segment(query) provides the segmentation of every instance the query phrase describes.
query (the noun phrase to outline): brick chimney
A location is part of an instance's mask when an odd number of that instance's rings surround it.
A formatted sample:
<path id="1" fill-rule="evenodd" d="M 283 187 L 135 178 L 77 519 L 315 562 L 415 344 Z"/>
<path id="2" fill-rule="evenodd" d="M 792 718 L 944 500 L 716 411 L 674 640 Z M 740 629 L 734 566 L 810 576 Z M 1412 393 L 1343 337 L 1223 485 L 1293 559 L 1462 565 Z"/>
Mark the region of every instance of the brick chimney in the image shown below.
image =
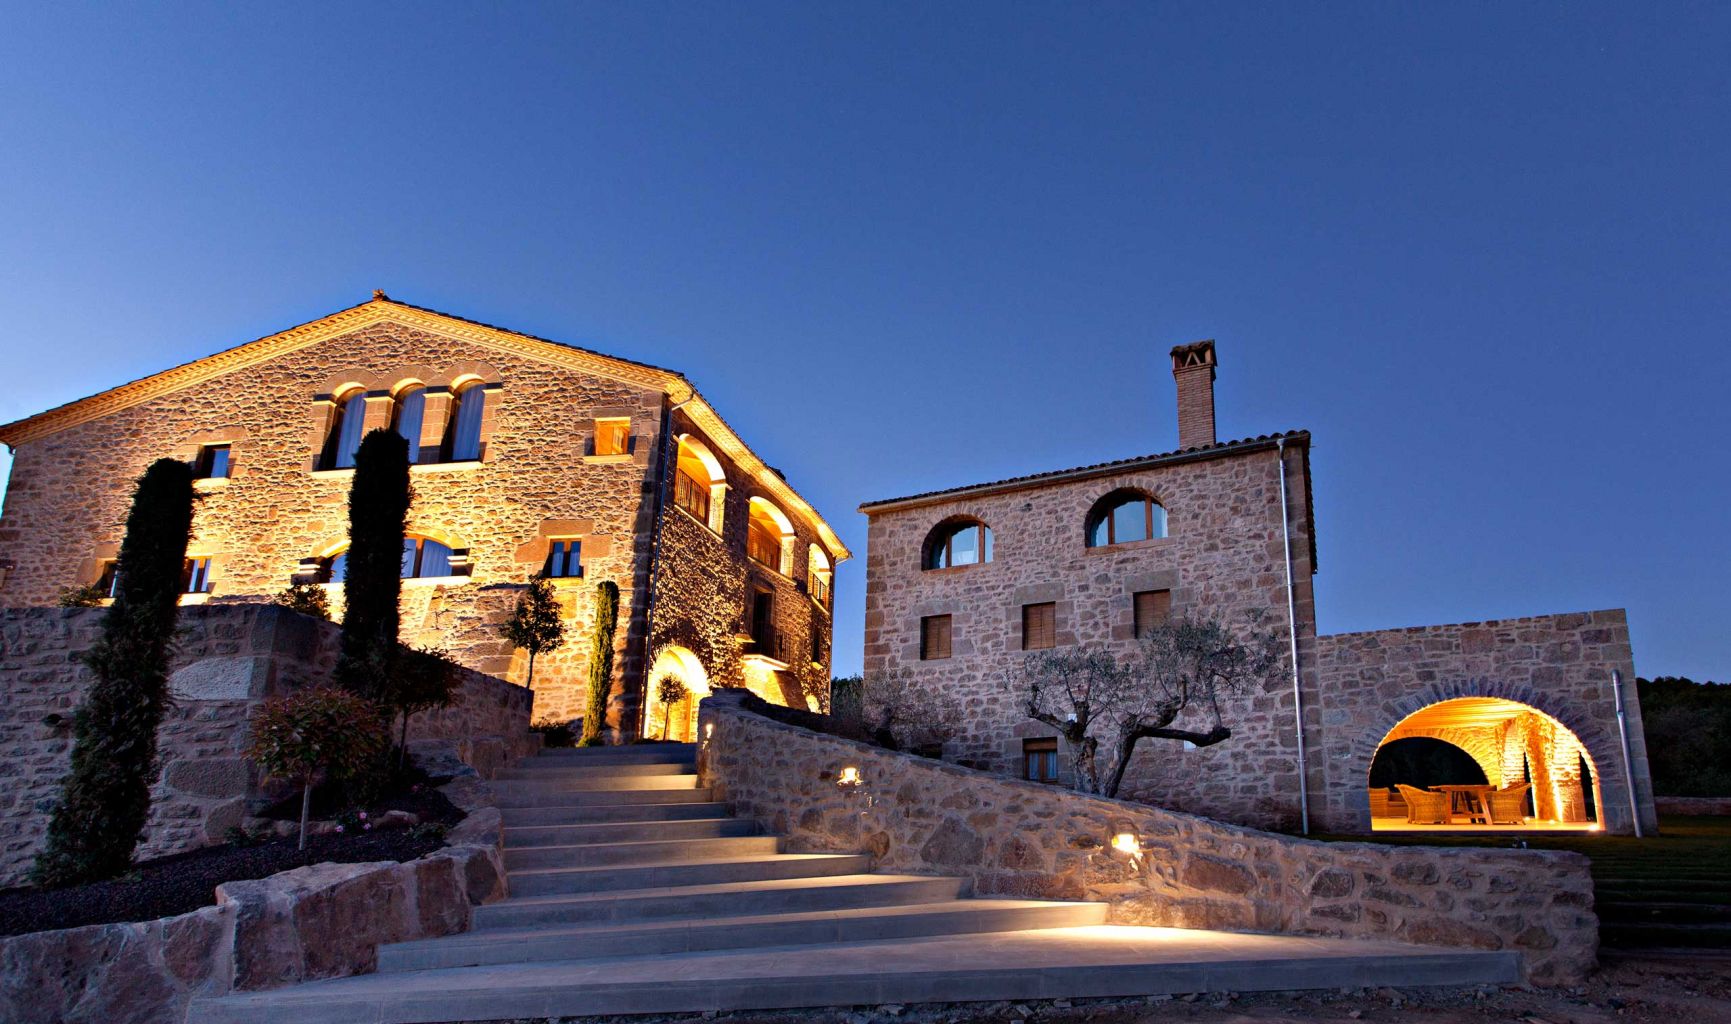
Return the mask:
<path id="1" fill-rule="evenodd" d="M 1214 382 L 1216 370 L 1215 344 L 1213 340 L 1204 340 L 1172 348 L 1171 353 L 1173 372 L 1176 383 L 1180 449 L 1210 446 L 1216 443 L 1214 400 Z"/>

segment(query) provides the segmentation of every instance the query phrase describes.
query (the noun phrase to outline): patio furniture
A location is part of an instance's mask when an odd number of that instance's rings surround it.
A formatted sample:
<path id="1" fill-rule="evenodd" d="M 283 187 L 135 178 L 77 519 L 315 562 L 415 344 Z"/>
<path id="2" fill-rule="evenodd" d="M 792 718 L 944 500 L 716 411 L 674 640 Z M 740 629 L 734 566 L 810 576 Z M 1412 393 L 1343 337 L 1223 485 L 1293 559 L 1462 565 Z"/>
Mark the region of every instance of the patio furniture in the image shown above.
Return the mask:
<path id="1" fill-rule="evenodd" d="M 1496 787 L 1485 784 L 1450 784 L 1434 786 L 1435 790 L 1449 795 L 1451 802 L 1451 813 L 1464 815 L 1470 823 L 1489 824 L 1489 816 L 1486 804 L 1486 798 Z"/>
<path id="2" fill-rule="evenodd" d="M 1389 790 L 1381 787 L 1372 787 L 1369 791 L 1370 810 L 1372 818 L 1387 818 L 1395 816 L 1394 810 L 1391 806 L 1391 795 Z"/>
<path id="3" fill-rule="evenodd" d="M 1415 824 L 1452 824 L 1451 807 L 1451 796 L 1446 793 L 1433 793 L 1403 784 L 1397 784 L 1397 788 L 1404 799 L 1408 809 L 1407 822 Z"/>
<path id="4" fill-rule="evenodd" d="M 1520 825 L 1525 824 L 1526 796 L 1531 787 L 1529 783 L 1491 792 L 1486 796 L 1490 822 L 1494 824 L 1509 824 Z"/>

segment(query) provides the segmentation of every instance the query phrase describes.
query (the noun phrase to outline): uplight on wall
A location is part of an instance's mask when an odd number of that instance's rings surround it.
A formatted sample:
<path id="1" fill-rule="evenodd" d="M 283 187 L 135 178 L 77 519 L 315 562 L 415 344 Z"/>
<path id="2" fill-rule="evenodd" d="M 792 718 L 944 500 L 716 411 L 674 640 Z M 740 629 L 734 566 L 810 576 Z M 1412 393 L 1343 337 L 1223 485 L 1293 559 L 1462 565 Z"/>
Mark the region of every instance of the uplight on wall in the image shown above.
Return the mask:
<path id="1" fill-rule="evenodd" d="M 841 769 L 837 778 L 837 785 L 846 788 L 856 787 L 862 784 L 862 780 L 858 767 L 848 766 Z"/>
<path id="2" fill-rule="evenodd" d="M 1114 851 L 1132 857 L 1138 857 L 1142 851 L 1138 838 L 1134 833 L 1122 832 L 1113 836 L 1111 840 L 1111 846 Z"/>

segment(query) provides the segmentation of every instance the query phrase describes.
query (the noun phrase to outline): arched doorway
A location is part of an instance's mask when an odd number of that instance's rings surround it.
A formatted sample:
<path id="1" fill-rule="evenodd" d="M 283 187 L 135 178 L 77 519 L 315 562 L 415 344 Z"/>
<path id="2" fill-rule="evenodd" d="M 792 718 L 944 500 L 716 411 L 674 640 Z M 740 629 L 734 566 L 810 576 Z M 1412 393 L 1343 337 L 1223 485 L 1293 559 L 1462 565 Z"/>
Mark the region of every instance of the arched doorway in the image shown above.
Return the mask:
<path id="1" fill-rule="evenodd" d="M 653 664 L 649 677 L 649 690 L 646 696 L 649 703 L 645 734 L 646 739 L 666 739 L 678 742 L 693 742 L 696 734 L 696 718 L 698 703 L 711 692 L 706 670 L 695 654 L 684 647 L 670 646 L 660 651 Z M 685 687 L 687 695 L 676 703 L 666 704 L 659 700 L 663 680 L 675 679 Z"/>
<path id="2" fill-rule="evenodd" d="M 1599 771 L 1581 738 L 1555 718 L 1527 704 L 1498 697 L 1459 697 L 1432 703 L 1404 717 L 1378 742 L 1367 783 L 1373 830 L 1450 829 L 1493 829 L 1598 830 Z"/>

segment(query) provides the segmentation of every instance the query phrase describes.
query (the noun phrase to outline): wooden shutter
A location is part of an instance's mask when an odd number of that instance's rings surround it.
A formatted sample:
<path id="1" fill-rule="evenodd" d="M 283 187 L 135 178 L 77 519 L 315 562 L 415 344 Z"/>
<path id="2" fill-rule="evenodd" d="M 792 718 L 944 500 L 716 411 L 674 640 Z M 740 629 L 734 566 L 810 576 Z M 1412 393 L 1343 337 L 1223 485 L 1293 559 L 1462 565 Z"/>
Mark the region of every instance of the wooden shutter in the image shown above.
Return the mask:
<path id="1" fill-rule="evenodd" d="M 1047 649 L 1055 646 L 1055 603 L 1026 604 L 1023 608 L 1023 650 Z"/>
<path id="2" fill-rule="evenodd" d="M 1134 633 L 1139 639 L 1154 627 L 1163 623 L 1168 619 L 1171 609 L 1171 592 L 1167 590 L 1137 592 L 1134 596 Z"/>
<path id="3" fill-rule="evenodd" d="M 952 627 L 951 616 L 945 615 L 923 617 L 921 621 L 921 660 L 931 660 L 946 659 L 951 656 Z"/>

